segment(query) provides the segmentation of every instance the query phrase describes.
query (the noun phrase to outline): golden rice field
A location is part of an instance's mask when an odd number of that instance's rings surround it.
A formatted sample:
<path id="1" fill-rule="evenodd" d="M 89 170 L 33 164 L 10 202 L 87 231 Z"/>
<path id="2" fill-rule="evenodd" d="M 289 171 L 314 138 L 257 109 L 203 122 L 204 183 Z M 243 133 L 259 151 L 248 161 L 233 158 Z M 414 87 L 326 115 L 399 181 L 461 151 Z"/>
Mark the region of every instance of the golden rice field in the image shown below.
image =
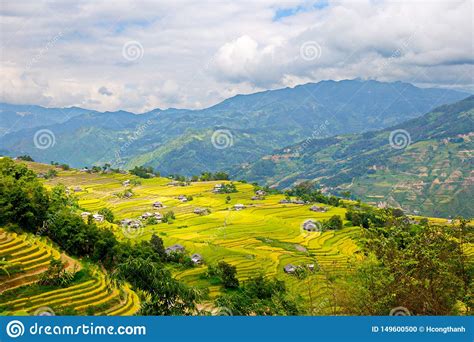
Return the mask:
<path id="1" fill-rule="evenodd" d="M 316 213 L 309 210 L 310 205 L 278 204 L 283 195 L 267 195 L 264 200 L 250 200 L 254 194 L 253 185 L 235 182 L 238 192 L 230 194 L 216 194 L 211 191 L 219 181 L 207 182 L 194 182 L 187 186 L 170 186 L 168 178 L 140 179 L 141 185 L 131 186 L 134 196 L 127 199 L 119 198 L 116 194 L 130 188 L 122 185 L 123 180 L 138 179 L 132 175 L 118 174 L 90 174 L 76 170 L 60 171 L 58 177 L 45 181 L 45 186 L 50 187 L 60 183 L 70 188 L 80 187 L 81 191 L 75 193 L 83 210 L 94 213 L 105 206 L 113 211 L 116 219 L 137 218 L 145 212 L 158 211 L 162 213 L 172 210 L 177 217 L 171 224 L 163 223 L 149 225 L 135 231 L 124 233 L 118 225 L 107 223 L 101 225 L 112 228 L 121 239 L 150 239 L 152 234 L 158 234 L 164 241 L 166 246 L 178 243 L 184 246 L 189 254 L 198 253 L 204 257 L 204 265 L 185 270 L 177 269 L 172 270 L 177 278 L 191 285 L 209 289 L 211 296 L 219 293 L 219 286 L 214 286 L 202 276 L 207 270 L 206 264 L 217 264 L 221 259 L 236 266 L 239 279 L 244 280 L 253 275 L 262 274 L 282 279 L 295 294 L 305 295 L 305 282 L 284 273 L 283 267 L 288 264 L 298 265 L 317 264 L 326 272 L 334 273 L 347 270 L 358 258 L 357 237 L 360 231 L 358 227 L 346 227 L 340 231 L 318 232 L 306 232 L 300 227 L 306 219 L 323 220 L 337 214 L 344 218 L 345 209 L 332 207 L 325 213 Z M 322 291 L 325 286 L 323 277 L 318 273 L 314 278 L 314 291 Z M 208 208 L 211 214 L 201 216 L 193 213 L 194 208 Z M 183 204 L 176 198 L 180 195 L 192 196 L 193 200 Z M 154 201 L 161 201 L 166 208 L 156 210 L 151 206 Z M 239 211 L 234 210 L 233 206 L 238 203 L 244 204 L 246 208 Z M 226 203 L 227 195 L 232 199 Z"/>
<path id="2" fill-rule="evenodd" d="M 4 269 L 8 273 L 0 276 L 0 313 L 10 315 L 25 315 L 42 314 L 44 310 L 50 311 L 71 309 L 78 314 L 93 313 L 97 315 L 133 315 L 139 308 L 139 300 L 137 295 L 127 286 L 116 287 L 109 282 L 104 274 L 97 270 L 84 281 L 65 288 L 50 290 L 34 284 L 38 281 L 41 274 L 46 271 L 52 258 L 64 260 L 66 269 L 78 271 L 81 267 L 78 262 L 66 256 L 62 255 L 43 238 L 25 234 L 19 235 L 9 232 L 0 229 L 0 259 L 7 263 Z"/>
<path id="3" fill-rule="evenodd" d="M 212 284 L 204 275 L 207 270 L 207 264 L 215 264 L 222 260 L 236 266 L 240 281 L 259 274 L 284 280 L 291 294 L 306 298 L 310 287 L 313 296 L 323 300 L 328 290 L 326 275 L 349 271 L 361 257 L 358 252 L 357 240 L 361 231 L 359 227 L 351 227 L 344 219 L 345 227 L 340 231 L 309 232 L 302 230 L 302 224 L 306 219 L 323 220 L 335 215 L 345 218 L 345 208 L 329 207 L 327 212 L 313 212 L 309 210 L 310 205 L 279 204 L 284 195 L 268 195 L 262 200 L 252 200 L 254 190 L 252 185 L 236 182 L 238 193 L 216 194 L 211 191 L 219 181 L 207 182 L 194 182 L 187 186 L 172 186 L 167 178 L 140 179 L 129 174 L 91 174 L 77 170 L 63 171 L 58 169 L 58 176 L 50 180 L 43 180 L 46 187 L 63 184 L 71 190 L 79 186 L 80 191 L 74 192 L 83 211 L 94 213 L 105 207 L 112 209 L 116 220 L 128 218 L 136 219 L 145 212 L 159 212 L 163 214 L 171 209 L 177 217 L 172 223 L 160 223 L 133 230 L 123 230 L 119 225 L 106 222 L 98 225 L 111 228 L 120 239 L 149 240 L 153 234 L 158 234 L 164 241 L 166 247 L 177 243 L 184 246 L 189 254 L 198 253 L 203 256 L 205 264 L 187 269 L 173 267 L 172 271 L 176 278 L 199 288 L 208 289 L 211 298 L 219 294 L 220 286 Z M 95 303 L 102 303 L 118 296 L 122 301 L 114 307 L 102 310 L 102 314 L 132 314 L 138 307 L 136 295 L 128 289 L 114 289 L 104 283 L 103 276 L 97 275 L 94 279 L 62 292 L 42 293 L 31 301 L 24 298 L 7 303 L 12 309 L 30 312 L 43 303 L 67 301 L 69 297 L 75 301 L 71 305 L 80 311 Z M 284 272 L 283 267 L 289 263 L 296 265 L 316 264 L 323 270 L 303 280 Z M 34 255 L 39 261 L 29 265 L 34 270 L 46 267 L 48 258 L 40 258 L 41 253 L 55 253 L 51 248 L 40 253 L 36 248 L 29 247 L 33 255 L 25 252 L 15 256 Z M 33 163 L 26 163 L 35 171 L 44 172 L 53 166 Z M 211 212 L 203 217 L 194 213 L 194 208 L 206 208 Z M 130 198 L 122 198 L 116 195 L 130 188 L 134 195 Z M 124 180 L 139 180 L 141 184 L 133 186 L 123 186 Z M 183 203 L 176 198 L 180 195 L 192 196 L 192 201 Z M 166 208 L 154 209 L 151 205 L 156 201 L 162 202 Z M 238 203 L 246 205 L 245 209 L 237 211 L 232 207 Z M 472 256 L 472 245 L 466 252 Z M 1 253 L 9 252 L 0 246 Z M 21 263 L 30 260 L 20 258 Z M 14 247 L 7 243 L 4 248 Z M 75 295 L 65 297 L 67 292 Z M 86 292 L 90 297 L 83 297 Z"/>

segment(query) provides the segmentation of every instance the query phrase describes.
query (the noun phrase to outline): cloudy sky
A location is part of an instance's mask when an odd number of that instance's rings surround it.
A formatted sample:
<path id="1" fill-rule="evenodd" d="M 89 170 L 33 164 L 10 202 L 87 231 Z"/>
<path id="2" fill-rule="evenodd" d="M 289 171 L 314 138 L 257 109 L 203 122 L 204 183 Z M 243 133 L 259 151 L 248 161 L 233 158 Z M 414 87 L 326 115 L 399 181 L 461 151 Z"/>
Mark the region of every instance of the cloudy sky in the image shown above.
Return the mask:
<path id="1" fill-rule="evenodd" d="M 239 93 L 248 93 L 329 79 L 339 80 L 358 77 L 385 81 L 402 80 L 422 86 L 446 87 L 474 91 L 474 77 L 473 1 L 362 1 L 258 1 L 81 1 L 21 1 L 1 0 L 0 38 L 1 48 L 1 101 L 22 104 L 37 104 L 45 106 L 77 106 L 101 110 L 126 110 L 141 112 L 155 108 L 203 108 Z"/>

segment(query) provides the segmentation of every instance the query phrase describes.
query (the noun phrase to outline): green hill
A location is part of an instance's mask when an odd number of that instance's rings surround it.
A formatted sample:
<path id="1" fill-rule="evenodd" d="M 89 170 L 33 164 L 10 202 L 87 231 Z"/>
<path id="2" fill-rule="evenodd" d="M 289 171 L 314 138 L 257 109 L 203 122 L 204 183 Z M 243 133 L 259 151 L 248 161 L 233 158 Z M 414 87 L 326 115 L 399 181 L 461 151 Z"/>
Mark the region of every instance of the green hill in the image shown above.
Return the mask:
<path id="1" fill-rule="evenodd" d="M 400 207 L 410 212 L 436 216 L 462 215 L 468 217 L 474 216 L 474 208 L 471 204 L 474 192 L 473 184 L 474 116 L 474 97 L 472 96 L 454 104 L 441 106 L 423 116 L 380 131 L 333 137 L 325 139 L 309 139 L 264 157 L 248 168 L 239 170 L 238 176 L 250 180 L 260 181 L 275 186 L 285 187 L 303 180 L 314 180 L 329 191 L 338 193 L 349 190 L 356 197 L 374 204 L 386 202 L 390 205 Z M 393 148 L 390 143 L 390 132 L 397 133 L 393 142 L 397 144 L 396 137 L 405 138 L 404 131 L 408 132 L 410 143 L 406 148 Z"/>

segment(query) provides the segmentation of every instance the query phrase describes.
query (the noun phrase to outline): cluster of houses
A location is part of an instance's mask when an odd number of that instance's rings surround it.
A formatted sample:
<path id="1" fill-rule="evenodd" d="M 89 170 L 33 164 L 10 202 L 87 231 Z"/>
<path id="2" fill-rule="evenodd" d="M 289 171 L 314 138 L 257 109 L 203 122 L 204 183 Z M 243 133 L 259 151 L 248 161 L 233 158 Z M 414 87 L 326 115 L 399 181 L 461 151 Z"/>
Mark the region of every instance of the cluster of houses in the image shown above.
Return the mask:
<path id="1" fill-rule="evenodd" d="M 185 252 L 185 247 L 179 244 L 175 244 L 165 249 L 165 254 L 170 255 L 174 253 L 180 254 L 184 254 L 186 251 Z M 199 254 L 195 253 L 196 254 L 191 255 L 191 261 L 196 265 L 201 265 L 203 261 L 203 257 Z"/>
<path id="2" fill-rule="evenodd" d="M 281 204 L 309 204 L 309 202 L 306 202 L 302 200 L 296 200 L 290 199 L 292 200 L 285 199 L 283 199 L 278 202 Z"/>
<path id="3" fill-rule="evenodd" d="M 327 212 L 327 207 L 322 207 L 314 205 L 309 208 L 310 211 L 317 212 Z"/>
<path id="4" fill-rule="evenodd" d="M 190 185 L 190 182 L 182 181 L 178 181 L 174 180 L 166 184 L 169 186 L 186 186 Z"/>
<path id="5" fill-rule="evenodd" d="M 159 221 L 161 221 L 163 218 L 162 214 L 158 212 L 151 213 L 149 212 L 145 212 L 139 217 L 143 220 L 147 220 L 149 218 L 153 217 Z"/>
<path id="6" fill-rule="evenodd" d="M 284 272 L 288 274 L 293 274 L 297 272 L 299 270 L 301 270 L 305 267 L 301 266 L 296 266 L 292 264 L 288 264 L 284 266 Z M 315 264 L 307 264 L 306 267 L 309 271 L 313 272 L 315 269 Z"/>
<path id="7" fill-rule="evenodd" d="M 123 227 L 127 227 L 136 228 L 136 229 L 142 227 L 142 223 L 140 220 L 136 219 L 124 219 L 120 221 L 120 222 Z"/>
<path id="8" fill-rule="evenodd" d="M 258 190 L 254 193 L 256 194 L 250 199 L 255 200 L 260 200 L 264 199 L 264 198 L 266 194 L 266 192 L 262 190 Z"/>
<path id="9" fill-rule="evenodd" d="M 309 219 L 305 221 L 304 221 L 302 226 L 305 231 L 313 232 L 320 231 L 321 231 L 321 223 Z"/>

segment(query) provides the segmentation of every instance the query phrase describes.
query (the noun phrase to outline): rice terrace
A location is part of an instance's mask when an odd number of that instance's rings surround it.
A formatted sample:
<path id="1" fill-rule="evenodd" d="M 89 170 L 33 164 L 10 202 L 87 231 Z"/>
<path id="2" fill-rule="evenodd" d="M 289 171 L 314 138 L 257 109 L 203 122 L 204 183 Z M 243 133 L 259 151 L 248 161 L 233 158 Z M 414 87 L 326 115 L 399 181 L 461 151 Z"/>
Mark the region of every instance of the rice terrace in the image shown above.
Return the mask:
<path id="1" fill-rule="evenodd" d="M 100 230 L 111 231 L 118 241 L 135 246 L 158 237 L 162 240 L 165 253 L 174 257 L 165 267 L 175 279 L 201 293 L 199 303 L 190 314 L 219 315 L 243 314 L 220 303 L 226 290 L 216 273 L 216 265 L 223 261 L 236 269 L 236 279 L 242 284 L 256 277 L 281 280 L 285 287 L 285 296 L 298 304 L 300 313 L 315 315 L 341 314 L 345 311 L 338 305 L 340 290 L 337 279 L 349 276 L 367 256 L 361 251 L 360 244 L 363 227 L 348 219 L 348 208 L 366 206 L 357 201 L 338 199 L 332 204 L 304 201 L 299 197 L 240 181 L 220 180 L 185 180 L 177 178 L 153 176 L 142 178 L 128 172 L 94 171 L 18 160 L 14 163 L 26 165 L 49 191 L 63 190 L 71 202 L 75 202 L 74 211 L 84 221 L 98 226 Z M 0 311 L 4 314 L 47 314 L 50 309 L 55 314 L 135 315 L 140 309 L 140 300 L 146 297 L 126 281 L 119 281 L 105 268 L 85 257 L 75 258 L 67 255 L 63 249 L 48 238 L 48 221 L 34 235 L 12 227 L 0 230 L 0 257 L 2 261 Z M 55 272 L 65 275 L 59 279 L 71 277 L 66 286 L 49 281 L 55 278 L 44 276 Z M 435 225 L 456 225 L 455 220 L 429 218 L 429 223 Z M 463 243 L 464 254 L 472 261 L 474 250 L 472 243 Z M 334 220 L 340 226 L 336 229 L 323 228 Z M 409 217 L 411 223 L 426 219 L 419 217 Z M 461 312 L 469 309 L 460 305 Z"/>

